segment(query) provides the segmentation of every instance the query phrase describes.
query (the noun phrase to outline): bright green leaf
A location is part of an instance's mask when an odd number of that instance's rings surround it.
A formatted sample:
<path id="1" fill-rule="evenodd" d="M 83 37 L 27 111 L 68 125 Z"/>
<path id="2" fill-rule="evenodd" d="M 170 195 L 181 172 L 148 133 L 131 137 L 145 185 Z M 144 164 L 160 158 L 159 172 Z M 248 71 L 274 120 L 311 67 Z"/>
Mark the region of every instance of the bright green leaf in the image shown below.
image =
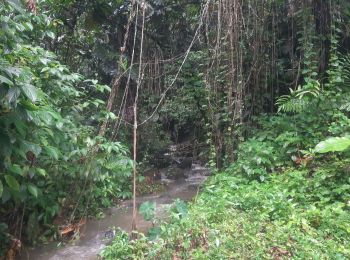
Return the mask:
<path id="1" fill-rule="evenodd" d="M 350 145 L 350 137 L 333 137 L 319 143 L 315 148 L 315 152 L 318 153 L 336 152 L 340 152 L 346 150 Z"/>
<path id="2" fill-rule="evenodd" d="M 16 164 L 12 165 L 9 167 L 9 170 L 13 173 L 17 174 L 18 175 L 22 175 L 22 171 L 23 172 L 20 166 Z"/>
<path id="3" fill-rule="evenodd" d="M 38 197 L 38 189 L 35 185 L 31 184 L 28 184 L 27 187 L 29 192 L 36 198 Z"/>
<path id="4" fill-rule="evenodd" d="M 26 84 L 21 87 L 24 94 L 33 102 L 35 102 L 37 99 L 37 90 L 33 85 L 29 84 Z"/>
<path id="5" fill-rule="evenodd" d="M 27 30 L 28 28 L 31 32 L 33 29 L 33 25 L 29 22 L 25 22 L 24 25 L 26 28 Z"/>
<path id="6" fill-rule="evenodd" d="M 42 176 L 45 177 L 47 174 L 45 170 L 45 169 L 40 168 L 36 168 L 37 173 Z"/>
<path id="7" fill-rule="evenodd" d="M 30 111 L 38 111 L 40 108 L 31 102 L 27 100 L 21 100 L 20 104 L 27 110 Z"/>
<path id="8" fill-rule="evenodd" d="M 11 189 L 13 189 L 17 191 L 19 191 L 20 187 L 19 183 L 17 181 L 14 177 L 9 175 L 5 175 L 5 180 L 8 185 Z"/>
<path id="9" fill-rule="evenodd" d="M 3 76 L 0 75 L 0 83 L 5 83 L 10 86 L 13 86 L 13 82 L 7 78 Z"/>
<path id="10" fill-rule="evenodd" d="M 51 31 L 47 31 L 46 34 L 49 38 L 54 39 L 55 39 L 55 34 Z"/>

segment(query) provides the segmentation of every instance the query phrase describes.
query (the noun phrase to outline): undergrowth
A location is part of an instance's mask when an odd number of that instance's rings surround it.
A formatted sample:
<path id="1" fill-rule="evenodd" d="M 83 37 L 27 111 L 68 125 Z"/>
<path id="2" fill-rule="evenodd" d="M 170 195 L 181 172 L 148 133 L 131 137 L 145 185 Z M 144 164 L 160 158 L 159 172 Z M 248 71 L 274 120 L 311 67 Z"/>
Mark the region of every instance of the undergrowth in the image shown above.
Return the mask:
<path id="1" fill-rule="evenodd" d="M 106 259 L 290 259 L 348 259 L 350 255 L 349 243 L 350 239 L 350 218 L 349 214 L 350 188 L 350 160 L 339 161 L 333 158 L 332 162 L 317 165 L 311 168 L 289 168 L 282 172 L 272 174 L 267 182 L 250 181 L 243 177 L 234 176 L 230 171 L 223 172 L 212 177 L 207 183 L 197 201 L 191 207 L 187 218 L 175 220 L 162 226 L 159 240 L 151 241 L 143 237 L 139 240 L 130 242 L 127 235 L 123 233 L 117 236 L 112 245 L 103 251 L 102 256 Z"/>
<path id="2" fill-rule="evenodd" d="M 300 114 L 291 116 L 283 115 L 261 117 L 256 120 L 256 128 L 250 131 L 250 137 L 237 149 L 237 160 L 231 166 L 209 178 L 195 202 L 191 204 L 187 216 L 183 218 L 174 218 L 160 226 L 158 237 L 153 239 L 142 236 L 139 240 L 130 241 L 126 233 L 121 232 L 110 245 L 100 254 L 106 259 L 350 259 L 350 218 L 349 214 L 350 204 L 350 160 L 347 152 L 322 155 L 316 155 L 313 147 L 327 136 L 346 133 L 348 127 L 347 116 L 336 109 L 328 108 L 322 116 L 317 115 L 318 105 Z"/>

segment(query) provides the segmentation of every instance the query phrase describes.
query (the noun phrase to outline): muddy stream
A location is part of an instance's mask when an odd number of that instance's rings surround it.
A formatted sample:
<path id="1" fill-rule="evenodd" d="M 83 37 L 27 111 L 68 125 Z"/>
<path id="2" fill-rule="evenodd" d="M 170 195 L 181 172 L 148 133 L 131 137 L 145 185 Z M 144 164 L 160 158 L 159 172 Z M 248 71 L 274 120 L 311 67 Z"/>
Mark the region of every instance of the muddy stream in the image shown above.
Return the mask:
<path id="1" fill-rule="evenodd" d="M 23 260 L 70 260 L 85 259 L 89 260 L 98 259 L 98 254 L 112 239 L 106 238 L 106 234 L 115 227 L 130 232 L 132 215 L 132 200 L 123 201 L 120 205 L 105 210 L 105 217 L 102 219 L 91 219 L 80 229 L 80 240 L 59 247 L 59 242 L 55 242 L 47 245 L 43 245 L 33 248 L 25 248 L 18 259 Z M 166 216 L 166 207 L 176 199 L 188 201 L 197 196 L 200 186 L 205 180 L 210 172 L 207 169 L 196 164 L 193 164 L 191 169 L 184 170 L 184 177 L 175 180 L 169 179 L 163 173 L 161 180 L 166 186 L 165 192 L 139 197 L 137 200 L 138 208 L 144 201 L 151 201 L 156 203 L 156 217 L 161 218 Z M 152 228 L 152 223 L 144 220 L 142 216 L 138 214 L 137 225 L 138 231 L 146 233 L 151 226 Z"/>

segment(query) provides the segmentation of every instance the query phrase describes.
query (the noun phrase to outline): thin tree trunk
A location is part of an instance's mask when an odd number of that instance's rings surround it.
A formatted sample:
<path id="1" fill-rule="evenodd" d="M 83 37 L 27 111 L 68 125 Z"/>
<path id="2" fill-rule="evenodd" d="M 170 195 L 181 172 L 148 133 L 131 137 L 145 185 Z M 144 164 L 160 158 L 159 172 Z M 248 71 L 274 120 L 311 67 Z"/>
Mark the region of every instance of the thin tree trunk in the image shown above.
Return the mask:
<path id="1" fill-rule="evenodd" d="M 140 48 L 139 69 L 138 80 L 137 82 L 136 91 L 133 110 L 134 114 L 133 135 L 133 157 L 134 161 L 133 168 L 133 204 L 132 227 L 132 238 L 135 239 L 137 238 L 137 235 L 135 231 L 137 230 L 137 216 L 136 193 L 137 181 L 136 183 L 137 175 L 137 169 L 136 165 L 137 159 L 137 130 L 138 126 L 137 115 L 137 110 L 139 91 L 140 85 L 142 84 L 143 78 L 143 70 L 142 66 L 143 48 L 144 37 L 145 19 L 145 1 L 143 0 L 141 5 L 142 11 L 142 22 L 141 41 Z"/>
<path id="2" fill-rule="evenodd" d="M 132 224 L 132 238 L 136 238 L 134 233 L 137 229 L 136 221 L 137 219 L 137 215 L 136 196 L 136 185 L 137 171 L 136 167 L 137 153 L 137 129 L 138 125 L 137 118 L 137 105 L 136 101 L 135 101 L 133 110 L 134 114 L 133 136 L 133 161 L 134 159 L 133 168 L 133 205 Z"/>

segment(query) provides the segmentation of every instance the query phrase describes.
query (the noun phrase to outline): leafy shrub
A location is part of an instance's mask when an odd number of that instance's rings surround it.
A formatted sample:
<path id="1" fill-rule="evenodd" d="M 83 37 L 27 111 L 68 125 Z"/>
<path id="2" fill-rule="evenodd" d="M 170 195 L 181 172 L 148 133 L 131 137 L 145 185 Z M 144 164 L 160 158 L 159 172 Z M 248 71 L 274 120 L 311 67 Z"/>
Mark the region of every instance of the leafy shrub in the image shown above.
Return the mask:
<path id="1" fill-rule="evenodd" d="M 116 259 L 127 260 L 140 259 L 144 259 L 143 253 L 146 249 L 147 244 L 147 240 L 143 234 L 139 234 L 139 239 L 135 240 L 130 240 L 128 233 L 120 230 L 119 231 L 116 236 L 111 245 L 103 250 L 100 254 L 104 259 Z"/>
<path id="2" fill-rule="evenodd" d="M 25 10 L 18 1 L 6 1 L 0 5 L 0 19 L 3 29 L 0 33 L 0 172 L 0 220 L 8 223 L 10 233 L 18 233 L 23 230 L 27 241 L 34 242 L 40 235 L 45 234 L 45 226 L 50 226 L 57 215 L 72 220 L 77 213 L 83 214 L 87 208 L 99 208 L 110 205 L 112 199 L 131 197 L 129 182 L 132 161 L 128 158 L 127 149 L 122 144 L 95 137 L 97 124 L 106 117 L 114 117 L 102 109 L 104 101 L 91 97 L 101 95 L 109 91 L 108 87 L 100 84 L 94 80 L 87 80 L 81 75 L 72 72 L 58 61 L 55 55 L 41 47 L 48 40 L 55 37 L 51 31 L 55 23 L 45 14 L 35 15 Z M 21 223 L 27 227 L 22 229 L 14 223 Z"/>
<path id="3" fill-rule="evenodd" d="M 237 162 L 233 167 L 238 170 L 243 174 L 250 178 L 257 178 L 263 181 L 267 177 L 268 173 L 272 171 L 275 166 L 275 164 L 277 157 L 276 152 L 272 144 L 266 141 L 260 141 L 259 139 L 251 138 L 246 142 L 242 144 L 239 148 Z"/>

